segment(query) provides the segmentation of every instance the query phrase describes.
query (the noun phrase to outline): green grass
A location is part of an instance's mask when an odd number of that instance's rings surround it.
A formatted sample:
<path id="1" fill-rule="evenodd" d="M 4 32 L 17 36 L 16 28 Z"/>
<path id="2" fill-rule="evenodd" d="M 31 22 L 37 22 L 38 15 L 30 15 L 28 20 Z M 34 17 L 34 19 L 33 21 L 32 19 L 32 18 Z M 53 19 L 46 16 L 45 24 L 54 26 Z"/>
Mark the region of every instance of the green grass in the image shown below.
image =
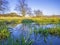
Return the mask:
<path id="1" fill-rule="evenodd" d="M 26 24 L 30 24 L 34 22 L 33 20 L 29 19 L 23 19 L 21 22 L 21 23 Z"/>

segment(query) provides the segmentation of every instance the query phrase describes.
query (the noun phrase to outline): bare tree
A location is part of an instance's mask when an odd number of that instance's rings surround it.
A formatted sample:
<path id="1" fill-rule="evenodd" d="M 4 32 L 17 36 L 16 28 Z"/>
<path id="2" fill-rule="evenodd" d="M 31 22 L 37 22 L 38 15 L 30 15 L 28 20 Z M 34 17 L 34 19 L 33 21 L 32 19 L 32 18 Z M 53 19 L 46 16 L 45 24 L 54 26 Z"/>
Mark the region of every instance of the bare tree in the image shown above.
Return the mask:
<path id="1" fill-rule="evenodd" d="M 28 6 L 26 2 L 26 0 L 18 0 L 18 3 L 16 9 L 17 10 L 21 13 L 21 15 L 25 16 L 27 14 Z"/>
<path id="2" fill-rule="evenodd" d="M 34 14 L 38 17 L 43 15 L 42 11 L 38 10 L 34 10 Z"/>
<path id="3" fill-rule="evenodd" d="M 8 7 L 7 4 L 8 6 L 8 1 L 4 0 L 0 0 L 0 14 L 4 14 L 6 11 L 7 9 L 8 11 Z"/>
<path id="4" fill-rule="evenodd" d="M 32 10 L 33 9 L 29 8 L 27 10 L 27 15 L 32 16 L 33 16 Z"/>

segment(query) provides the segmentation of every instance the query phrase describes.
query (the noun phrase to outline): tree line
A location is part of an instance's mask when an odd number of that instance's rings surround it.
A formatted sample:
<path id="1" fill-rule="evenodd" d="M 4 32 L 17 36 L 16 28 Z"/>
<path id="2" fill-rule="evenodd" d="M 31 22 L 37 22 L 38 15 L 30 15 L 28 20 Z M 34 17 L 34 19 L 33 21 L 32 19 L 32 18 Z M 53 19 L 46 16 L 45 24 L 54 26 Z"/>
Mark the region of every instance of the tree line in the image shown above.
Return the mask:
<path id="1" fill-rule="evenodd" d="M 38 17 L 42 15 L 43 15 L 42 10 L 41 12 L 38 8 L 38 10 L 34 10 L 32 14 L 32 9 L 29 7 L 26 1 L 27 0 L 17 0 L 18 2 L 18 4 L 17 4 L 15 9 L 13 10 L 19 11 L 22 16 L 29 15 L 29 16 L 33 16 L 33 14 Z M 9 9 L 9 2 L 6 0 L 0 0 L 0 14 L 4 14 L 9 11 L 10 7 Z"/>

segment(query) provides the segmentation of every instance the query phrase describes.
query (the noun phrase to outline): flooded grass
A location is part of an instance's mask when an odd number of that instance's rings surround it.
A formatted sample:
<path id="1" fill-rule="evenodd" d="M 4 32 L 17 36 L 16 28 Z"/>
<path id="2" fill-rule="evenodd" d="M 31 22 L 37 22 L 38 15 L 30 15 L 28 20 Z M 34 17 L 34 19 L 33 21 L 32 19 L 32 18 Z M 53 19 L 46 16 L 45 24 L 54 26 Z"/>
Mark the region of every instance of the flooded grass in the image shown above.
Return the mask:
<path id="1" fill-rule="evenodd" d="M 48 24 L 45 25 L 45 24 L 42 25 L 42 24 L 37 23 L 34 21 L 29 19 L 25 19 L 21 21 L 21 23 L 20 24 L 18 23 L 18 26 L 17 26 L 17 21 L 16 20 L 12 20 L 12 21 L 5 21 L 5 20 L 0 21 L 0 45 L 40 45 L 41 44 L 41 45 L 49 45 L 52 44 L 52 45 L 56 45 L 56 43 L 60 44 L 60 43 L 58 42 L 60 40 L 60 27 L 59 26 L 60 24 L 57 23 L 57 24 L 52 24 L 50 25 L 50 22 L 49 25 Z M 55 43 L 55 41 L 53 40 L 54 38 L 57 42 Z M 9 27 L 9 24 L 12 28 Z M 14 27 L 12 25 L 14 25 Z M 52 39 L 51 41 L 50 39 Z M 53 38 L 53 37 L 55 37 Z M 16 24 L 16 25 L 15 25 Z M 21 24 L 21 25 L 20 24 Z M 16 34 L 15 34 L 16 33 Z M 56 39 L 57 38 L 57 39 Z M 55 43 L 55 44 L 54 44 Z"/>

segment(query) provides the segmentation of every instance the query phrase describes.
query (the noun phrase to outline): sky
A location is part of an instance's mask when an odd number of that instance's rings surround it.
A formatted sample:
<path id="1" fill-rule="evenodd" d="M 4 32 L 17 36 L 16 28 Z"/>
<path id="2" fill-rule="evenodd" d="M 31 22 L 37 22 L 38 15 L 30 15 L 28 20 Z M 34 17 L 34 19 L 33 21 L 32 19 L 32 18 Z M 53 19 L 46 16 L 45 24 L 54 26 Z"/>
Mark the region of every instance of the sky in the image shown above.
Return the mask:
<path id="1" fill-rule="evenodd" d="M 38 9 L 42 11 L 44 15 L 54 15 L 52 14 L 60 15 L 60 0 L 26 0 L 27 3 L 29 7 L 33 10 L 38 10 Z M 16 10 L 14 10 L 15 8 L 16 5 L 17 7 L 16 3 L 17 5 L 17 0 L 9 0 L 10 4 L 9 3 L 10 8 L 10 12 L 16 12 Z"/>

